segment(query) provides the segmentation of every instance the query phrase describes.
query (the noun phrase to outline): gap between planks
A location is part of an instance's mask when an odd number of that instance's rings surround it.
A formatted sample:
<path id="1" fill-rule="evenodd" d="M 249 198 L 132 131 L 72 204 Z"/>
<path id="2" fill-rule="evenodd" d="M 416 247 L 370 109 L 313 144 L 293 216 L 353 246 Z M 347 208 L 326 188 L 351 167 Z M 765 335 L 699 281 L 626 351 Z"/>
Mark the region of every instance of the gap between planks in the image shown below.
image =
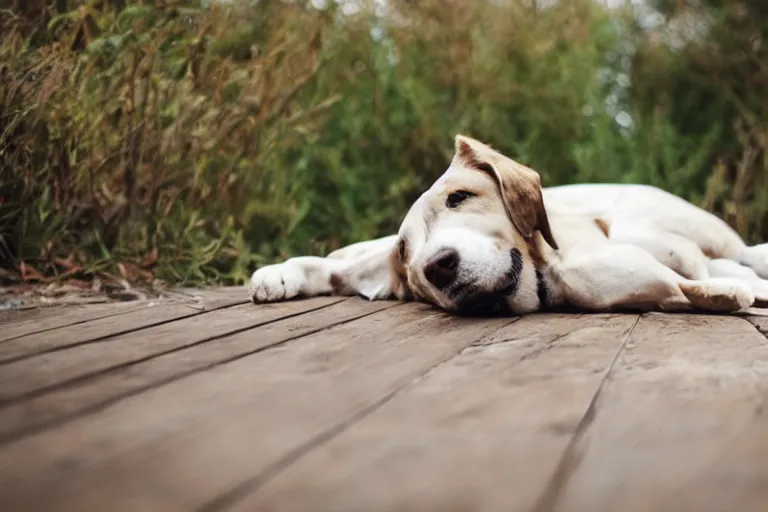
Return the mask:
<path id="1" fill-rule="evenodd" d="M 585 414 L 612 364 L 637 320 L 637 315 L 544 315 L 529 315 L 490 334 L 417 377 L 363 417 L 315 443 L 301 458 L 241 485 L 210 503 L 207 510 L 222 508 L 237 510 L 312 510 L 320 512 L 455 510 L 527 510 L 532 506 Z"/>
<path id="2" fill-rule="evenodd" d="M 7 405 L 41 395 L 58 388 L 63 388 L 127 365 L 139 363 L 152 358 L 257 327 L 343 302 L 345 297 L 323 298 L 272 304 L 259 308 L 250 304 L 238 305 L 211 311 L 204 315 L 195 315 L 133 331 L 114 335 L 104 342 L 73 345 L 57 351 L 7 363 L 0 375 L 0 405 Z"/>
<path id="3" fill-rule="evenodd" d="M 0 343 L 13 339 L 46 332 L 92 321 L 117 316 L 139 310 L 148 306 L 158 306 L 182 305 L 198 311 L 216 309 L 228 302 L 232 302 L 232 297 L 243 296 L 243 291 L 241 287 L 232 286 L 204 289 L 178 290 L 167 292 L 168 297 L 126 302 L 34 307 L 20 311 L 8 311 L 0 312 L 0 322 L 4 327 L 0 339 Z M 244 298 L 239 303 L 247 302 Z"/>
<path id="4" fill-rule="evenodd" d="M 594 394 L 571 439 L 563 452 L 553 473 L 539 500 L 533 507 L 533 512 L 546 512 L 552 510 L 559 496 L 562 489 L 570 476 L 578 465 L 579 461 L 578 445 L 586 434 L 587 430 L 595 418 L 601 394 L 622 353 L 625 349 L 642 316 L 638 315 L 629 329 L 620 346 L 605 372 Z"/>
<path id="5" fill-rule="evenodd" d="M 0 410 L 0 444 L 8 443 L 100 410 L 119 401 L 247 356 L 400 305 L 396 302 L 374 302 L 343 297 L 319 297 L 311 299 L 273 304 L 256 307 L 251 305 L 212 312 L 210 318 L 200 319 L 210 324 L 222 323 L 226 330 L 213 335 L 203 327 L 195 325 L 191 340 L 184 324 L 196 323 L 197 317 L 174 323 L 175 331 L 163 332 L 153 329 L 124 337 L 117 343 L 108 345 L 87 345 L 55 356 L 40 379 L 36 378 L 34 361 L 20 361 L 16 373 L 0 376 L 0 396 L 9 394 L 9 389 L 17 379 L 15 374 L 27 375 L 15 389 L 38 385 L 47 378 L 59 380 L 8 400 Z M 159 338 L 148 344 L 143 342 L 154 334 Z"/>
<path id="6" fill-rule="evenodd" d="M 0 506 L 34 509 L 55 503 L 58 510 L 102 509 L 107 505 L 113 510 L 159 509 L 166 510 L 192 510 L 237 486 L 243 476 L 258 475 L 289 452 L 411 380 L 466 345 L 509 322 L 508 318 L 477 323 L 439 313 L 429 306 L 411 303 L 368 316 L 364 321 L 348 322 L 269 350 L 258 352 L 112 404 L 97 412 L 3 446 L 0 452 Z M 44 497 L 35 489 L 46 488 Z"/>
<path id="7" fill-rule="evenodd" d="M 92 319 L 32 334 L 27 334 L 0 342 L 0 366 L 46 354 L 79 346 L 108 340 L 113 337 L 153 327 L 227 308 L 243 304 L 248 301 L 227 296 L 217 297 L 209 309 L 197 309 L 188 304 L 168 303 L 148 303 L 141 307 L 116 315 Z"/>
<path id="8" fill-rule="evenodd" d="M 198 512 L 213 512 L 228 509 L 281 473 L 301 458 L 330 441 L 386 404 L 402 391 L 436 368 L 457 356 L 468 347 L 464 347 L 457 351 L 447 354 L 444 358 L 414 377 L 410 382 L 405 382 L 381 398 L 365 406 L 355 413 L 312 438 L 308 439 L 304 444 L 298 446 L 268 467 L 260 474 L 239 484 L 235 488 L 207 503 L 200 508 Z M 499 327 L 497 331 L 504 328 L 518 321 L 520 317 L 509 319 L 509 322 Z M 479 339 L 468 346 L 476 346 L 481 343 L 483 339 Z M 486 335 L 493 335 L 496 331 L 492 331 Z"/>
<path id="9" fill-rule="evenodd" d="M 768 414 L 768 344 L 764 336 L 741 318 L 730 316 L 670 315 L 652 313 L 643 316 L 596 398 L 594 414 L 583 434 L 575 438 L 563 462 L 559 479 L 553 480 L 537 507 L 536 512 L 611 512 L 618 509 L 628 512 L 675 512 L 680 510 L 762 512 L 768 502 Z"/>
<path id="10" fill-rule="evenodd" d="M 293 449 L 298 451 L 292 452 L 296 457 L 291 458 L 292 451 L 287 450 L 282 461 L 278 458 L 273 464 L 259 472 L 252 478 L 236 484 L 227 491 L 219 494 L 211 500 L 207 502 L 209 505 L 230 504 L 248 511 L 248 505 L 253 505 L 254 501 L 260 504 L 262 499 L 268 503 L 274 504 L 275 497 L 281 497 L 280 503 L 282 503 L 286 506 L 290 505 L 292 499 L 298 499 L 296 493 L 296 488 L 290 485 L 296 485 L 296 475 L 313 476 L 317 478 L 327 476 L 320 473 L 312 474 L 313 468 L 318 468 L 318 462 L 327 461 L 321 452 L 327 452 L 330 445 L 336 450 L 348 450 L 347 446 L 355 447 L 355 440 L 365 439 L 365 436 L 361 437 L 360 430 L 365 425 L 370 425 L 373 420 L 381 423 L 382 419 L 392 415 L 391 409 L 396 406 L 402 406 L 403 399 L 403 395 L 407 393 L 412 394 L 419 390 L 423 391 L 424 383 L 439 377 L 451 381 L 451 374 L 445 375 L 449 370 L 459 371 L 454 367 L 458 366 L 457 360 L 468 359 L 470 363 L 477 355 L 473 350 L 488 350 L 487 345 L 495 346 L 498 350 L 499 346 L 508 345 L 512 348 L 522 341 L 514 336 L 508 337 L 503 337 L 498 339 L 493 343 L 485 343 L 479 340 L 472 341 L 470 349 L 462 349 L 458 357 L 448 357 L 442 361 L 438 361 L 432 366 L 425 369 L 414 377 L 407 381 L 402 381 L 402 384 L 389 394 L 385 394 L 376 401 L 369 402 L 367 408 L 365 405 L 355 413 L 354 412 L 347 417 L 323 430 L 322 430 L 303 444 L 297 444 Z M 586 443 L 586 455 L 588 462 L 590 457 L 594 460 L 589 463 L 594 467 L 601 459 L 591 452 L 597 450 L 602 453 L 605 458 L 605 448 L 601 449 L 595 444 L 596 440 L 590 440 L 588 435 L 594 427 L 597 418 L 600 422 L 605 422 L 605 408 L 610 405 L 610 400 L 607 405 L 603 403 L 606 393 L 612 390 L 613 383 L 610 381 L 617 372 L 620 375 L 626 373 L 626 364 L 617 364 L 617 360 L 622 360 L 630 355 L 625 355 L 625 350 L 615 352 L 609 364 L 610 371 L 604 372 L 597 386 L 598 391 L 591 393 L 591 400 L 581 414 L 575 427 L 575 431 L 578 435 L 581 429 L 582 433 L 578 438 L 578 441 L 570 441 L 567 446 L 576 446 Z M 548 506 L 541 506 L 541 509 L 548 510 L 582 510 L 585 508 L 573 505 L 573 503 L 578 504 L 588 498 L 593 499 L 597 499 L 601 497 L 599 492 L 594 492 L 595 481 L 594 483 L 595 474 L 593 469 L 590 477 L 589 473 L 584 474 L 581 468 L 577 466 L 574 470 L 566 474 L 564 479 L 558 484 L 546 490 L 544 494 L 556 488 L 556 493 L 562 493 L 568 499 L 558 496 L 550 502 Z M 541 357 L 547 358 L 551 361 L 555 360 L 558 353 L 558 342 L 568 339 L 568 334 L 560 333 L 549 337 L 546 341 L 539 340 L 526 350 L 524 355 L 519 358 L 522 362 L 535 363 Z M 740 336 L 745 336 L 749 343 L 755 344 L 754 337 L 752 338 L 734 323 L 730 324 L 720 329 L 721 335 L 734 335 L 735 332 Z M 719 322 L 732 322 L 729 320 L 712 320 L 705 317 L 699 317 L 691 315 L 699 322 L 708 322 L 716 324 Z M 561 422 L 562 427 L 556 427 L 569 435 L 573 434 L 574 430 L 567 426 L 570 422 L 570 420 L 564 424 Z M 181 493 L 183 488 L 175 478 L 171 478 L 169 483 L 171 489 L 177 488 Z M 742 443 L 738 453 L 749 453 L 749 445 Z M 695 329 L 691 329 L 689 324 L 687 330 L 678 328 L 678 332 L 683 331 L 686 335 L 690 336 Z M 359 489 L 355 487 L 348 490 L 348 494 L 359 496 Z M 144 475 L 139 471 L 127 474 L 136 478 L 141 479 Z M 100 503 L 104 507 L 110 498 L 110 494 L 103 494 L 104 500 Z M 616 451 L 621 452 L 623 446 L 630 446 L 623 443 L 616 443 Z M 675 325 L 677 316 L 672 315 L 667 325 Z M 327 496 L 319 495 L 329 501 L 341 495 L 338 493 L 334 496 Z M 163 488 L 163 476 L 154 475 L 160 481 L 158 485 Z M 327 473 L 333 474 L 333 467 L 326 465 L 325 469 Z M 611 510 L 610 506 L 606 508 L 593 507 L 588 510 Z M 255 438 L 248 440 L 257 444 L 261 442 L 258 438 L 258 431 Z M 6 471 L 0 471 L 0 482 L 7 476 Z M 623 339 L 622 346 L 626 348 L 626 342 L 631 338 L 628 336 Z M 83 469 L 79 467 L 73 467 L 72 472 L 79 472 Z M 69 504 L 77 505 L 77 498 L 73 498 Z M 66 508 L 68 502 L 64 502 L 59 504 L 62 508 Z M 320 502 L 315 510 L 325 510 L 320 506 L 322 502 Z M 154 463 L 162 465 L 162 459 L 160 458 Z M 650 505 L 644 509 L 642 507 L 637 510 L 651 510 Z M 263 488 L 266 490 L 266 494 L 260 494 L 259 491 Z M 36 472 L 27 477 L 34 480 Z M 657 510 L 674 510 L 674 508 L 661 508 Z M 590 409 L 594 413 L 591 418 L 588 418 Z M 535 466 L 537 462 L 531 458 L 531 463 Z M 66 474 L 58 476 L 66 480 Z M 67 458 L 61 459 L 66 466 Z M 118 490 L 128 491 L 122 487 L 118 487 Z M 582 486 L 584 489 L 581 493 L 577 492 Z M 553 469 L 557 464 L 558 457 L 552 467 Z M 576 448 L 571 448 L 571 452 L 577 452 Z M 384 500 L 393 498 L 391 497 L 383 496 Z M 749 328 L 754 335 L 754 330 L 750 325 Z M 114 428 L 114 425 L 105 425 L 109 428 Z M 0 450 L 0 459 L 3 459 L 3 454 Z M 264 508 L 264 510 L 274 510 L 275 508 Z M 305 483 L 311 484 L 312 482 L 305 479 Z M 317 333 L 322 337 L 327 335 L 322 333 Z M 614 391 L 613 398 L 615 400 L 617 396 Z M 302 446 L 309 449 L 301 451 Z M 601 429 L 607 428 L 603 423 Z M 658 317 L 654 317 L 654 321 L 658 321 Z M 637 374 L 629 374 L 629 378 Z M 448 490 L 447 495 L 454 491 Z M 646 322 L 645 316 L 641 322 Z M 125 485 L 130 488 L 130 482 Z M 334 510 L 344 510 L 343 507 Z M 627 488 L 625 486 L 624 493 L 626 494 Z M 514 327 L 521 327 L 517 323 Z M 206 442 L 202 438 L 199 442 Z M 301 471 L 310 471 L 308 474 Z M 501 331 L 496 334 L 503 335 Z M 733 464 L 733 456 L 731 456 L 731 461 Z M 401 508 L 400 510 L 407 510 L 407 508 Z M 742 320 L 739 325 L 744 325 Z M 727 357 L 722 359 L 727 362 Z M 397 423 L 392 426 L 397 428 Z M 59 487 L 58 492 L 63 492 Z M 606 376 L 610 376 L 607 382 Z M 122 441 L 118 437 L 117 442 Z M 560 453 L 566 453 L 568 449 Z M 158 488 L 154 492 L 160 492 Z M 593 489 L 591 495 L 589 489 Z M 5 501 L 1 497 L 0 502 Z M 199 502 L 194 506 L 200 506 Z M 77 507 L 73 505 L 73 509 L 77 509 Z M 683 335 L 677 334 L 678 338 Z M 346 438 L 352 437 L 351 441 Z M 439 469 L 440 465 L 434 466 Z M 147 492 L 153 491 L 150 488 Z M 683 341 L 683 337 L 681 339 L 677 341 Z M 684 345 L 684 343 L 679 343 L 679 345 Z M 704 349 L 702 353 L 707 353 Z M 428 402 L 423 404 L 428 406 Z M 247 410 L 242 412 L 247 414 Z M 5 423 L 0 420 L 0 424 Z M 170 438 L 168 442 L 173 442 Z M 214 455 L 212 462 L 216 458 Z M 0 462 L 0 467 L 4 464 Z M 489 483 L 494 483 L 493 479 Z M 508 481 L 507 485 L 512 485 Z M 628 489 L 632 491 L 632 486 Z M 138 365 L 139 368 L 144 365 Z M 575 484 L 581 482 L 578 486 Z M 391 486 L 389 487 L 391 495 Z M 742 339 L 739 343 L 743 343 Z M 363 484 L 362 488 L 366 488 Z M 585 493 L 589 495 L 585 497 Z M 635 504 L 637 509 L 637 501 Z"/>
<path id="11" fill-rule="evenodd" d="M 0 343 L 27 336 L 49 332 L 54 330 L 95 320 L 117 316 L 141 309 L 145 304 L 125 303 L 117 303 L 113 304 L 105 304 L 62 306 L 36 307 L 17 317 L 11 317 L 2 320 L 3 331 L 0 335 Z"/>

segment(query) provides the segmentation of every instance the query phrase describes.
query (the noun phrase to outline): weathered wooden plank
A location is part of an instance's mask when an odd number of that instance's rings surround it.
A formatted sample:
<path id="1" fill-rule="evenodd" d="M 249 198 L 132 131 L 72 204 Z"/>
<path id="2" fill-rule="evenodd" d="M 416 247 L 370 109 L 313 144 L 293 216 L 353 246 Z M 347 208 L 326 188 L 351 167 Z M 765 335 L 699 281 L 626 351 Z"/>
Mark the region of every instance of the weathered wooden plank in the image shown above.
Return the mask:
<path id="1" fill-rule="evenodd" d="M 41 309 L 53 309 L 51 308 L 27 307 L 5 309 L 2 301 L 2 297 L 0 297 L 0 320 L 0 324 L 4 324 L 8 322 L 24 320 L 26 318 L 34 316 L 37 311 L 38 314 Z"/>
<path id="2" fill-rule="evenodd" d="M 16 337 L 0 343 L 0 365 L 6 364 L 48 352 L 63 349 L 146 328 L 204 313 L 213 310 L 246 302 L 242 293 L 236 293 L 231 289 L 204 293 L 202 301 L 191 301 L 183 303 L 166 301 L 150 302 L 142 301 L 142 306 L 119 315 L 93 319 L 42 332 Z"/>
<path id="3" fill-rule="evenodd" d="M 0 451 L 0 510 L 194 510 L 240 483 L 245 475 L 260 475 L 299 449 L 371 409 L 417 376 L 510 321 L 506 319 L 481 320 L 451 317 L 419 303 L 399 306 L 224 364 L 121 401 L 95 414 L 68 422 L 60 427 L 4 445 Z"/>
<path id="4" fill-rule="evenodd" d="M 20 323 L 28 321 L 36 321 L 59 314 L 63 311 L 79 309 L 83 310 L 85 305 L 79 304 L 75 305 L 71 304 L 59 305 L 28 306 L 19 308 L 3 309 L 2 297 L 0 297 L 0 325 L 6 326 L 12 323 Z M 5 331 L 0 334 L 0 341 L 5 339 Z M 104 304 L 99 304 L 99 306 L 104 306 Z"/>
<path id="5" fill-rule="evenodd" d="M 740 318 L 690 315 L 649 315 L 641 320 L 598 399 L 592 423 L 574 441 L 561 466 L 560 479 L 552 482 L 539 507 L 538 511 L 643 512 L 715 511 L 764 512 L 768 505 L 768 342 L 747 322 Z"/>
<path id="6" fill-rule="evenodd" d="M 6 442 L 101 408 L 118 400 L 225 362 L 254 353 L 267 347 L 303 336 L 395 306 L 394 302 L 372 302 L 359 299 L 317 298 L 300 301 L 261 306 L 244 305 L 243 318 L 234 319 L 227 329 L 242 331 L 234 335 L 217 337 L 204 342 L 194 340 L 201 334 L 188 328 L 169 333 L 167 339 L 148 335 L 149 343 L 143 343 L 141 337 L 135 340 L 138 344 L 91 345 L 87 347 L 103 346 L 104 350 L 84 356 L 86 365 L 103 368 L 105 361 L 112 361 L 113 366 L 88 378 L 48 388 L 43 394 L 0 407 L 0 443 Z M 234 308 L 208 314 L 217 317 L 210 323 L 221 324 Z M 266 324 L 282 316 L 284 320 L 243 331 L 242 325 L 253 324 Z M 134 359 L 139 353 L 143 354 L 148 347 L 157 355 Z M 54 379 L 58 367 L 55 362 L 50 368 Z M 169 342 L 177 347 L 170 350 Z M 188 321 L 180 321 L 179 328 Z M 34 366 L 28 370 L 34 373 Z"/>
<path id="7" fill-rule="evenodd" d="M 65 306 L 55 306 L 32 308 L 19 312 L 15 315 L 6 315 L 2 320 L 2 326 L 0 330 L 0 343 L 11 339 L 52 330 L 101 318 L 109 317 L 132 311 L 142 307 L 143 303 L 131 302 L 124 303 Z"/>
<path id="8" fill-rule="evenodd" d="M 219 287 L 195 289 L 184 290 L 175 294 L 178 298 L 175 300 L 182 300 L 186 297 L 197 301 L 200 308 L 209 311 L 234 304 L 247 303 L 247 294 L 245 288 L 241 286 L 228 286 L 226 287 Z"/>
<path id="9" fill-rule="evenodd" d="M 378 410 L 326 444 L 317 448 L 268 482 L 251 481 L 252 493 L 239 500 L 233 510 L 287 511 L 304 510 L 336 512 L 365 510 L 401 512 L 430 510 L 513 511 L 529 510 L 545 487 L 573 433 L 577 429 L 609 367 L 638 318 L 634 315 L 533 315 L 503 329 L 411 384 Z M 242 488 L 229 497 L 235 500 L 248 489 Z"/>
<path id="10" fill-rule="evenodd" d="M 213 338 L 227 335 L 343 301 L 340 297 L 323 297 L 306 300 L 271 304 L 258 307 L 248 304 L 217 310 L 201 315 L 196 315 L 176 321 L 108 338 L 97 343 L 81 344 L 64 351 L 57 351 L 17 361 L 5 366 L 0 374 L 0 405 L 43 392 L 52 388 L 105 372 L 111 369 L 184 348 Z"/>
<path id="11" fill-rule="evenodd" d="M 753 324 L 755 328 L 763 334 L 763 335 L 768 336 L 768 317 L 764 316 L 749 316 L 747 318 L 749 322 Z"/>
<path id="12" fill-rule="evenodd" d="M 17 312 L 0 312 L 0 321 L 3 325 L 0 331 L 0 343 L 7 340 L 53 330 L 98 319 L 116 316 L 152 305 L 162 304 L 166 305 L 177 304 L 185 304 L 200 311 L 216 309 L 228 305 L 246 302 L 243 287 L 219 287 L 213 288 L 173 292 L 172 297 L 153 300 L 142 300 L 127 302 L 115 302 L 107 304 L 100 304 L 53 306 L 30 308 Z"/>

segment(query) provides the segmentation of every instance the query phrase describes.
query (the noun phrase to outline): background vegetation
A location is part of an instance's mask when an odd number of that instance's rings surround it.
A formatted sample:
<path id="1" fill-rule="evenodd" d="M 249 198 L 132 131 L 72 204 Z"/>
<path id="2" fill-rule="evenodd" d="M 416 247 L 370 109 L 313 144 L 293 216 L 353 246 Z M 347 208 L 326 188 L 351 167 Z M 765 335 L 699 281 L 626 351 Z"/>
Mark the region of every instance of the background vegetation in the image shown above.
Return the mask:
<path id="1" fill-rule="evenodd" d="M 197 1 L 67 0 L 0 0 L 0 266 L 5 280 L 43 280 L 106 274 L 143 282 L 159 279 L 176 283 L 243 282 L 255 266 L 300 253 L 324 253 L 346 243 L 394 232 L 409 204 L 446 168 L 452 153 L 452 136 L 458 132 L 475 136 L 541 171 L 545 184 L 598 181 L 641 182 L 659 185 L 721 215 L 751 241 L 768 240 L 768 125 L 768 61 L 766 51 L 768 4 L 763 1 L 660 1 L 610 7 L 592 0 L 533 1 L 391 0 L 368 5 L 353 2 L 264 0 L 223 5 Z"/>

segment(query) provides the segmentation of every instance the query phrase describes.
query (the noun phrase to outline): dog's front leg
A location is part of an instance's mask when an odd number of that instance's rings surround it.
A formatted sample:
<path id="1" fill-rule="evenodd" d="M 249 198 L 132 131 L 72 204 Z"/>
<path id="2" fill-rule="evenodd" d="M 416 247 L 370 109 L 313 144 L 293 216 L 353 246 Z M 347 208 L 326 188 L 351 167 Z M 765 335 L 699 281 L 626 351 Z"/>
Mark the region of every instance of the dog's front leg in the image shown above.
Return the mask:
<path id="1" fill-rule="evenodd" d="M 394 298 L 402 298 L 406 296 L 405 286 L 398 277 L 393 266 L 393 249 L 397 237 L 389 237 L 375 241 L 368 242 L 362 248 L 349 252 L 347 257 L 321 257 L 305 256 L 292 258 L 282 263 L 263 267 L 254 272 L 249 283 L 249 296 L 254 303 L 278 302 L 299 297 L 309 297 L 321 295 L 361 295 L 371 300 Z"/>
<path id="2" fill-rule="evenodd" d="M 251 278 L 249 286 L 249 292 L 251 300 L 256 303 L 276 302 L 290 299 L 300 296 L 308 296 L 327 295 L 333 292 L 332 278 L 334 271 L 334 266 L 342 262 L 317 257 L 296 257 L 282 263 L 265 266 L 254 272 Z"/>

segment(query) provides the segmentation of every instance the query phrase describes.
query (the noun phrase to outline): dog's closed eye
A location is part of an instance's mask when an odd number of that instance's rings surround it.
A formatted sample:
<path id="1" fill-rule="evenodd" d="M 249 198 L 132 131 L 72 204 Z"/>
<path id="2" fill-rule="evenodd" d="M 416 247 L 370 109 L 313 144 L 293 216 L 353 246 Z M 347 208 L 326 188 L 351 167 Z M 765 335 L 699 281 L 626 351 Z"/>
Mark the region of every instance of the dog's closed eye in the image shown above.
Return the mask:
<path id="1" fill-rule="evenodd" d="M 475 196 L 475 194 L 471 192 L 464 190 L 460 190 L 451 193 L 447 196 L 446 203 L 447 208 L 456 208 L 467 199 L 471 197 Z"/>

